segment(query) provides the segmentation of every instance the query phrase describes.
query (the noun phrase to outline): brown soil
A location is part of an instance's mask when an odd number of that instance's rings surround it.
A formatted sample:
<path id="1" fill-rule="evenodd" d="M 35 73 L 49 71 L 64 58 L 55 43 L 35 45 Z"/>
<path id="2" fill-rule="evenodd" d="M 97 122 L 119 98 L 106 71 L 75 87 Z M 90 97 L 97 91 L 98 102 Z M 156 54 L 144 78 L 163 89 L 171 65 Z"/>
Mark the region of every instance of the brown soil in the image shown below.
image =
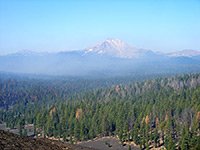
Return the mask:
<path id="1" fill-rule="evenodd" d="M 20 136 L 12 133 L 7 132 L 0 130 L 0 150 L 19 150 L 23 149 L 30 150 L 36 150 L 34 149 L 41 150 L 65 150 L 95 150 L 94 148 L 90 148 L 78 145 L 72 145 L 68 143 L 64 143 L 59 141 L 57 141 L 41 138 L 32 138 Z"/>
<path id="2" fill-rule="evenodd" d="M 89 147 L 94 148 L 101 150 L 128 150 L 129 145 L 128 143 L 124 143 L 124 144 L 125 145 L 121 146 L 120 142 L 117 138 L 111 137 L 102 137 L 104 138 L 96 139 L 95 141 L 95 139 L 92 141 L 88 141 L 80 143 L 78 144 L 80 145 Z M 131 142 L 130 144 L 132 150 L 139 150 L 139 147 L 138 146 L 134 146 Z M 110 145 L 110 147 L 109 147 L 105 144 L 106 140 Z"/>

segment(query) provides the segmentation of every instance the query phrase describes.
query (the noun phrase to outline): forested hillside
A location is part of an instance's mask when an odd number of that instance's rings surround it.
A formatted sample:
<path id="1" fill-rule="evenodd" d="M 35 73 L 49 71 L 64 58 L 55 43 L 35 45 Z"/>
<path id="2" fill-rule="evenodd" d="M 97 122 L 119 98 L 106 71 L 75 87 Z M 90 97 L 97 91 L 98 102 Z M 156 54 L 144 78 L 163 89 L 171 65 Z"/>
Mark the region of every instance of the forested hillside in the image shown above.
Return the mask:
<path id="1" fill-rule="evenodd" d="M 82 92 L 95 91 L 96 89 L 105 88 L 120 84 L 126 84 L 130 82 L 141 81 L 141 80 L 154 78 L 160 76 L 168 76 L 165 74 L 152 74 L 137 76 L 139 75 L 129 76 L 121 76 L 113 77 L 113 76 L 101 78 L 88 76 L 84 77 L 71 77 L 57 76 L 59 77 L 51 76 L 42 76 L 11 74 L 0 74 L 0 108 L 5 108 L 6 110 L 15 104 L 34 102 L 38 101 L 41 102 L 46 103 L 53 100 L 57 102 L 72 100 L 74 95 L 80 96 Z"/>
<path id="2" fill-rule="evenodd" d="M 30 97 L 26 96 L 35 90 L 23 83 L 26 88 L 27 95 L 20 92 L 20 90 L 11 88 L 11 94 L 14 98 L 17 94 L 12 92 L 12 91 L 19 90 L 17 93 L 22 93 L 20 99 L 24 98 L 28 100 L 20 105 L 14 105 L 14 107 L 8 111 L 2 110 L 0 112 L 1 121 L 7 123 L 7 127 L 14 128 L 17 124 L 21 135 L 27 135 L 23 128 L 25 124 L 34 124 L 34 131 L 37 136 L 39 132 L 44 137 L 48 137 L 63 138 L 64 142 L 69 140 L 70 143 L 92 139 L 96 137 L 108 136 L 115 136 L 119 138 L 123 146 L 124 142 L 134 141 L 135 144 L 140 145 L 140 149 L 149 149 L 153 147 L 157 147 L 164 146 L 167 150 L 179 149 L 199 149 L 200 144 L 200 74 L 192 74 L 167 78 L 161 78 L 126 84 L 122 84 L 110 87 L 111 88 L 98 89 L 91 91 L 83 91 L 79 93 L 74 93 L 68 94 L 66 88 L 61 88 L 59 94 L 50 91 L 54 88 L 50 87 L 56 85 L 49 83 L 47 87 L 50 86 L 49 91 L 44 88 L 38 88 L 42 85 L 38 83 L 37 92 L 32 95 L 38 96 L 36 101 L 29 102 Z M 39 101 L 45 96 L 46 94 L 45 100 Z M 39 97 L 40 93 L 44 93 L 44 95 Z M 55 98 L 57 96 L 60 98 Z"/>

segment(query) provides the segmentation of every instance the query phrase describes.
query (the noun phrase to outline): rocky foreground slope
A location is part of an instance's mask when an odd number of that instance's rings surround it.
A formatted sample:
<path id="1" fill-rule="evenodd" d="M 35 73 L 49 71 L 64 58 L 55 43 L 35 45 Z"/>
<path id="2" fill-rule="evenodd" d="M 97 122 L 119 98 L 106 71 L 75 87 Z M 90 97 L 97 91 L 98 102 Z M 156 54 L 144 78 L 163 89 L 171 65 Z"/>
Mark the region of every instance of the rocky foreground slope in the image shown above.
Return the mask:
<path id="1" fill-rule="evenodd" d="M 64 143 L 59 141 L 55 141 L 47 139 L 39 138 L 30 138 L 21 136 L 11 133 L 0 130 L 0 150 L 5 150 L 3 149 L 10 150 L 26 149 L 35 150 L 33 149 L 42 150 L 95 150 L 95 149 L 77 145 L 72 145 L 68 143 Z"/>

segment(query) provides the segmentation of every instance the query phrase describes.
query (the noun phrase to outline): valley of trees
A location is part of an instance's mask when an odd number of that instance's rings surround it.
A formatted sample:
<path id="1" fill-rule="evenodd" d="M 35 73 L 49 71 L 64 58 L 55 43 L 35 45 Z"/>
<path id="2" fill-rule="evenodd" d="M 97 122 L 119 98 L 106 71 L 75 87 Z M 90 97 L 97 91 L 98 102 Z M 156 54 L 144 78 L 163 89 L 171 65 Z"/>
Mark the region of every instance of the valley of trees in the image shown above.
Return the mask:
<path id="1" fill-rule="evenodd" d="M 141 81 L 141 80 L 155 78 L 159 76 L 166 76 L 166 74 L 146 74 L 138 76 L 139 75 L 129 76 L 122 76 L 114 77 L 112 76 L 103 78 L 87 76 L 85 77 L 65 77 L 60 76 L 56 77 L 50 76 L 40 76 L 26 75 L 4 74 L 0 74 L 0 108 L 4 108 L 4 109 L 8 110 L 9 106 L 14 106 L 12 105 L 17 104 L 40 101 L 41 102 L 47 103 L 53 100 L 57 102 L 65 101 L 73 98 L 68 97 L 76 95 L 80 96 L 80 94 L 89 91 L 95 91 L 96 89 L 107 88 L 121 83 L 126 84 L 130 82 Z"/>
<path id="2" fill-rule="evenodd" d="M 189 74 L 181 76 L 164 78 L 160 78 L 138 82 L 123 82 L 124 84 L 106 82 L 109 86 L 102 86 L 105 82 L 98 80 L 91 82 L 79 80 L 70 81 L 55 80 L 51 81 L 37 80 L 29 80 L 25 81 L 15 80 L 1 80 L 0 95 L 2 109 L 0 111 L 0 122 L 6 122 L 7 126 L 11 128 L 18 127 L 21 135 L 27 135 L 24 124 L 34 124 L 34 132 L 37 136 L 39 132 L 44 137 L 50 137 L 61 138 L 66 142 L 75 143 L 78 141 L 92 140 L 96 137 L 110 136 L 114 136 L 118 137 L 122 145 L 126 142 L 133 141 L 143 149 L 149 149 L 163 146 L 169 150 L 178 149 L 185 150 L 192 149 L 196 150 L 200 149 L 200 74 Z M 9 105 L 14 105 L 14 107 L 9 109 Z"/>

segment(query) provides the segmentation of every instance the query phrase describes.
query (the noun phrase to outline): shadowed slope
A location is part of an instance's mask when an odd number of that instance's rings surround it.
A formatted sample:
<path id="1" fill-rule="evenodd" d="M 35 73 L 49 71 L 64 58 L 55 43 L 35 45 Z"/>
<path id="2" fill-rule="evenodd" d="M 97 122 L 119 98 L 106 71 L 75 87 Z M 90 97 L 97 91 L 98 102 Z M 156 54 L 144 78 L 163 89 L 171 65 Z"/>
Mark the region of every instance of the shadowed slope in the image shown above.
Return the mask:
<path id="1" fill-rule="evenodd" d="M 39 138 L 30 138 L 21 136 L 7 132 L 0 130 L 0 149 L 13 150 L 23 149 L 27 149 L 34 150 L 34 149 L 41 150 L 61 150 L 65 149 L 72 150 L 95 150 L 95 149 L 77 145 L 72 145 L 68 143 L 64 143 L 59 141 L 55 141 L 47 139 Z"/>

